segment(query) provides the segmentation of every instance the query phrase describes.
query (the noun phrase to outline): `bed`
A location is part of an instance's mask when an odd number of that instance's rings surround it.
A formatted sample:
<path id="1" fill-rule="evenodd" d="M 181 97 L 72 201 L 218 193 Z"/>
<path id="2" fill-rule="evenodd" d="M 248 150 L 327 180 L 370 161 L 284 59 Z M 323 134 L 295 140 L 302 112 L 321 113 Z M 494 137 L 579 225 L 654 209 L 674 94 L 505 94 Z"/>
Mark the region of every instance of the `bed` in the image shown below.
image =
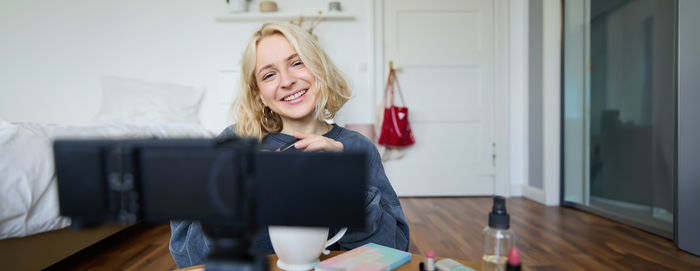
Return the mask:
<path id="1" fill-rule="evenodd" d="M 74 231 L 69 229 L 71 222 L 69 218 L 59 216 L 57 188 L 53 162 L 52 142 L 56 139 L 69 138 L 105 139 L 110 138 L 132 139 L 139 138 L 211 138 L 214 134 L 199 123 L 199 106 L 205 90 L 200 88 L 117 77 L 105 77 L 102 81 L 102 104 L 94 122 L 88 125 L 77 125 L 0 121 L 0 260 L 5 268 L 16 270 L 38 269 L 47 267 L 129 226 L 112 224 L 86 230 Z"/>

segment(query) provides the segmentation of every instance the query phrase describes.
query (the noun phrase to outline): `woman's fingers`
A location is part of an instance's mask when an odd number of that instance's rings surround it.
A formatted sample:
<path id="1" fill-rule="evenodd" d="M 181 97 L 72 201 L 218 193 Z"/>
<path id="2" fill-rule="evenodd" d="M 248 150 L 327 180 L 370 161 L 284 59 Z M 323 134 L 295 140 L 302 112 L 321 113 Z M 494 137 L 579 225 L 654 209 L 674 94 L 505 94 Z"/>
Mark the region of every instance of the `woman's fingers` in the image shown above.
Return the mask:
<path id="1" fill-rule="evenodd" d="M 339 152 L 343 150 L 343 145 L 342 143 L 326 137 L 320 135 L 308 134 L 297 132 L 293 134 L 297 138 L 301 140 L 295 143 L 295 148 L 309 152 L 310 151 L 326 151 Z"/>
<path id="2" fill-rule="evenodd" d="M 327 140 L 316 140 L 307 145 L 304 151 L 310 152 L 315 151 L 320 151 L 339 152 L 343 150 L 343 146 L 342 143 L 329 139 Z"/>

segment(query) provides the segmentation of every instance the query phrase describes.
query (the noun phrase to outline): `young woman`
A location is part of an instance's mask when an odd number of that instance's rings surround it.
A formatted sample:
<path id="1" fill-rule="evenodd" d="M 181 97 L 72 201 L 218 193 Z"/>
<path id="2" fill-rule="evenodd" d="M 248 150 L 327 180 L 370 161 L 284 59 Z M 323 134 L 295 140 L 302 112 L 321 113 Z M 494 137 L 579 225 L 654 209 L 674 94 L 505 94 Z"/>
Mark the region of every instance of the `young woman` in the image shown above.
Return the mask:
<path id="1" fill-rule="evenodd" d="M 351 93 L 342 75 L 310 34 L 297 26 L 285 23 L 266 23 L 253 36 L 244 52 L 242 63 L 241 91 L 234 105 L 236 124 L 225 129 L 220 136 L 229 136 L 235 134 L 242 137 L 259 138 L 263 147 L 275 151 L 283 145 L 298 139 L 294 146 L 297 150 L 338 152 L 345 151 L 363 151 L 367 153 L 369 174 L 366 202 L 366 217 L 367 227 L 363 230 L 349 229 L 334 249 L 351 249 L 371 242 L 407 251 L 409 242 L 409 228 L 398 199 L 385 174 L 381 159 L 373 143 L 360 134 L 328 122 L 350 97 Z M 187 221 L 171 221 L 170 251 L 179 267 L 201 264 L 209 250 L 208 240 L 203 236 L 200 223 Z M 265 227 L 253 242 L 259 252 L 269 254 L 274 253 Z"/>

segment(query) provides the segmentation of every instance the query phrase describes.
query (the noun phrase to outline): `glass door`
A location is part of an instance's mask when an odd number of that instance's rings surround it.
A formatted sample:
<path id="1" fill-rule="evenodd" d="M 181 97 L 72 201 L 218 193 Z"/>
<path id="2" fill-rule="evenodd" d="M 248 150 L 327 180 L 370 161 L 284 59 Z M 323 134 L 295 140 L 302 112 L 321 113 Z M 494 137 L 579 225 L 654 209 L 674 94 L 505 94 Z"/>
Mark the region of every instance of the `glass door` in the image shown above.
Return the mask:
<path id="1" fill-rule="evenodd" d="M 673 230 L 674 193 L 676 142 L 676 1 L 654 0 L 564 0 L 563 103 L 563 204 L 582 209 L 671 238 Z"/>

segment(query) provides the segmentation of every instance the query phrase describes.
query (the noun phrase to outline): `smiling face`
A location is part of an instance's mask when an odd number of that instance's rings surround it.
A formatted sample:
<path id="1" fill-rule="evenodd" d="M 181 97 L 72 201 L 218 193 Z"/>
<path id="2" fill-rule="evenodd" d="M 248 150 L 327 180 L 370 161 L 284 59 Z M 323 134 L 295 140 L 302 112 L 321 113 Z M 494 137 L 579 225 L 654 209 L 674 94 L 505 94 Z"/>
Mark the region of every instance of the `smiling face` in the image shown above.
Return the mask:
<path id="1" fill-rule="evenodd" d="M 313 122 L 317 91 L 315 87 L 315 78 L 311 71 L 304 64 L 294 48 L 282 34 L 275 34 L 261 39 L 258 43 L 256 50 L 256 57 L 255 78 L 263 104 L 282 117 L 283 124 L 291 121 L 298 122 Z"/>

